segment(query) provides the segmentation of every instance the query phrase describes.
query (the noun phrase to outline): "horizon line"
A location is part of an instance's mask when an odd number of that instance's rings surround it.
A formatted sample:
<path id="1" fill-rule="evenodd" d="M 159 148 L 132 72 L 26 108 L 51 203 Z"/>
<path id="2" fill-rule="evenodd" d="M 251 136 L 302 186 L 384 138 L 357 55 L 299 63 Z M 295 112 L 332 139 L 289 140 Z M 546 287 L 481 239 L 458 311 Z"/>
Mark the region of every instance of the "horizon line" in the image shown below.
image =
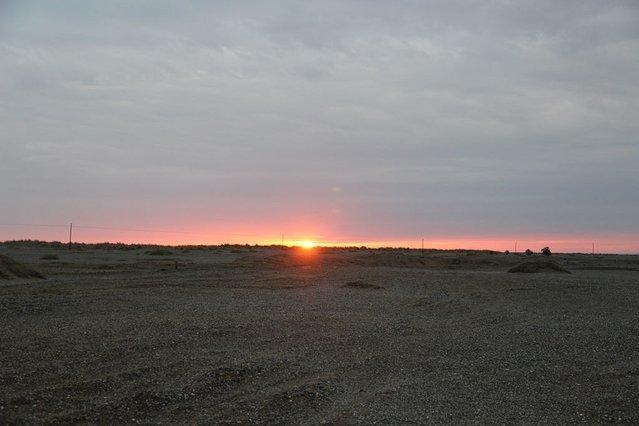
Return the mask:
<path id="1" fill-rule="evenodd" d="M 304 240 L 299 240 L 300 244 L 254 243 L 242 242 L 232 243 L 228 242 L 218 243 L 184 243 L 180 244 L 137 242 L 122 242 L 98 241 L 94 242 L 80 241 L 65 242 L 56 240 L 22 239 L 17 240 L 0 240 L 0 245 L 54 245 L 66 248 L 77 246 L 130 246 L 176 248 L 197 247 L 205 248 L 222 247 L 242 247 L 296 249 L 304 248 Z M 345 244 L 333 245 L 315 241 L 315 245 L 310 249 L 347 249 L 382 250 L 443 251 L 491 252 L 497 254 L 525 254 L 526 250 L 496 250 L 488 248 L 440 247 L 416 247 L 396 245 L 383 245 L 371 246 L 364 244 Z M 563 251 L 553 251 L 552 254 L 606 255 L 639 255 L 639 252 L 609 252 Z M 541 254 L 540 250 L 531 250 L 533 254 Z"/>

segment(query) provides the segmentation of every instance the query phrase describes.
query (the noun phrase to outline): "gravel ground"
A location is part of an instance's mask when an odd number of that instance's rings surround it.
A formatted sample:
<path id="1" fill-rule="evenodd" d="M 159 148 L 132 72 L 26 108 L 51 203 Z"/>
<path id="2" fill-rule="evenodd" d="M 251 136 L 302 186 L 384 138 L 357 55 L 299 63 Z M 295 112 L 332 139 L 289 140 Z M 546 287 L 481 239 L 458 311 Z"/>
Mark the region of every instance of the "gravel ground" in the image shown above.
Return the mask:
<path id="1" fill-rule="evenodd" d="M 153 256 L 142 250 L 55 250 L 49 247 L 0 247 L 0 252 L 40 270 L 48 279 L 0 280 L 0 423 L 82 422 L 151 423 L 453 423 L 639 422 L 639 258 L 635 256 L 554 256 L 571 274 L 510 274 L 505 272 L 523 258 L 483 253 L 427 253 L 424 262 L 413 259 L 420 253 L 392 252 L 378 256 L 373 252 L 285 252 L 275 249 L 174 250 L 163 256 Z M 43 255 L 56 253 L 60 260 L 41 260 Z"/>

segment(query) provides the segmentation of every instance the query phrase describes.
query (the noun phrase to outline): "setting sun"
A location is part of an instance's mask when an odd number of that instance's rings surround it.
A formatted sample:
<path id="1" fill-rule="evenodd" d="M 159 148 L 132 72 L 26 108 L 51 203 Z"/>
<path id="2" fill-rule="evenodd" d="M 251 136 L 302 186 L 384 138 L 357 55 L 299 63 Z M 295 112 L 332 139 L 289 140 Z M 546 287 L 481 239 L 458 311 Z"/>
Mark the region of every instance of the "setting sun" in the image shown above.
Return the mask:
<path id="1" fill-rule="evenodd" d="M 307 249 L 311 249 L 316 247 L 316 243 L 313 241 L 309 240 L 305 240 L 301 242 L 301 247 Z"/>

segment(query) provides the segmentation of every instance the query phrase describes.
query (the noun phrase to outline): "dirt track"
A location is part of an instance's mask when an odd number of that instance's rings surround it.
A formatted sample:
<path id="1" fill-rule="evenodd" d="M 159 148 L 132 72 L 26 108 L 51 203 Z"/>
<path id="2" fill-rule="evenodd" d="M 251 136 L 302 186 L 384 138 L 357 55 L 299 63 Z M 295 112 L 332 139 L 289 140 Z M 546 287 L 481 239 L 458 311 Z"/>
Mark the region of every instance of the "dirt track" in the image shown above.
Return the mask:
<path id="1" fill-rule="evenodd" d="M 259 422 L 282 423 L 539 422 L 612 421 L 639 422 L 639 258 L 628 256 L 555 256 L 572 274 L 511 274 L 504 272 L 523 259 L 510 255 L 478 253 L 429 253 L 422 259 L 417 252 L 284 252 L 276 249 L 175 251 L 169 256 L 148 256 L 144 250 L 55 250 L 44 247 L 0 247 L 0 252 L 40 269 L 47 280 L 0 280 L 0 422 Z M 60 260 L 41 260 L 43 254 L 57 253 Z"/>

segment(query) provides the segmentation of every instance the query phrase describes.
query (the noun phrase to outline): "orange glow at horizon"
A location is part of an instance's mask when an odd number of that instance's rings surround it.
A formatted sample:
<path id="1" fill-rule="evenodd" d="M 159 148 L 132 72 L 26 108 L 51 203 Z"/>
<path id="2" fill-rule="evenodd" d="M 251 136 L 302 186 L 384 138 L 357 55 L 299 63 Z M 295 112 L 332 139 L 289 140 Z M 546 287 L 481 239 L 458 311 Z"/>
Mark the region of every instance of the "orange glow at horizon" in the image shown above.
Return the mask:
<path id="1" fill-rule="evenodd" d="M 421 238 L 362 238 L 362 236 L 345 235 L 339 232 L 337 227 L 309 220 L 304 222 L 269 226 L 262 224 L 230 223 L 223 226 L 215 225 L 190 226 L 175 232 L 152 230 L 162 226 L 131 226 L 131 229 L 121 228 L 98 228 L 74 224 L 73 237 L 74 242 L 82 243 L 119 242 L 127 244 L 190 245 L 248 244 L 253 245 L 281 245 L 308 250 L 319 247 L 341 247 L 366 246 L 370 248 L 393 247 L 421 248 Z M 445 235 L 426 235 L 424 248 L 441 249 L 486 249 L 498 251 L 510 250 L 514 251 L 517 243 L 517 251 L 523 251 L 529 248 L 536 252 L 545 246 L 549 246 L 553 252 L 573 252 L 592 253 L 594 244 L 594 251 L 598 253 L 639 253 L 639 234 L 522 234 L 449 236 Z M 63 225 L 54 227 L 38 227 L 26 225 L 0 228 L 0 241 L 26 239 L 50 241 L 68 241 L 68 228 Z"/>

